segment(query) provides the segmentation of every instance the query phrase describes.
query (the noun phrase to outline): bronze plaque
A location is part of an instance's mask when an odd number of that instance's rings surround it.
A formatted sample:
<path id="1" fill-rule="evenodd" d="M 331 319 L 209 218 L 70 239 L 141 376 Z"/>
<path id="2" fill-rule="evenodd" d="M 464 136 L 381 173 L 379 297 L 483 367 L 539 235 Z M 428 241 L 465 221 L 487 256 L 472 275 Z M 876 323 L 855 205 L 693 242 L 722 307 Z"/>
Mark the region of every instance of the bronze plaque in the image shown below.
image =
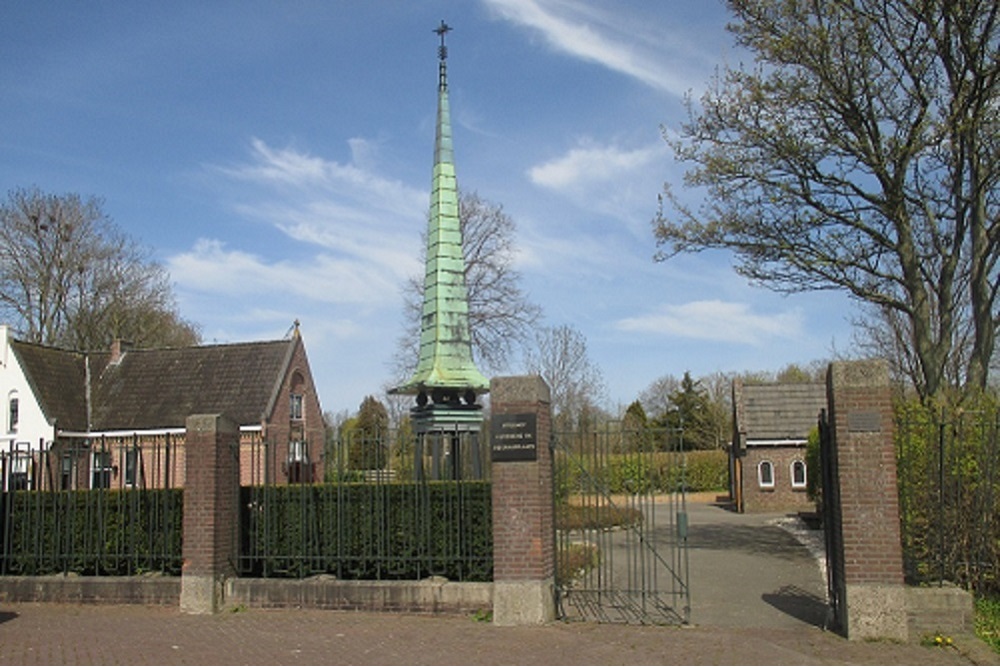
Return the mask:
<path id="1" fill-rule="evenodd" d="M 877 412 L 865 412 L 856 411 L 847 413 L 848 432 L 879 432 L 882 430 L 881 425 L 881 415 Z"/>

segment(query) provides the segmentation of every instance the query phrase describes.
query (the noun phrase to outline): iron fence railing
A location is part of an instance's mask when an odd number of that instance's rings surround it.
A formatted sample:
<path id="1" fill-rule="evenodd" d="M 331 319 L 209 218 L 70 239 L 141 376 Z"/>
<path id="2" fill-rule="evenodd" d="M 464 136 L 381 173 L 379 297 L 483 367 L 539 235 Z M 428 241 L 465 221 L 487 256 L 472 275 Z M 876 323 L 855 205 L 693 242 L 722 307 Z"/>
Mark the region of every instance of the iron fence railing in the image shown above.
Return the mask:
<path id="1" fill-rule="evenodd" d="M 897 409 L 897 468 L 905 576 L 910 583 L 920 584 L 952 582 L 980 593 L 1000 593 L 1000 507 L 1000 428 L 1000 413 L 995 408 L 958 410 L 948 412 L 908 404 Z"/>
<path id="2" fill-rule="evenodd" d="M 492 579 L 492 529 L 490 485 L 486 440 L 480 433 L 462 430 L 421 440 L 404 432 L 355 430 L 329 442 L 325 451 L 322 484 L 259 484 L 242 488 L 240 575 L 244 576 L 303 577 L 327 574 L 343 579 L 401 580 L 441 576 L 458 581 L 487 581 Z M 271 461 L 267 442 L 258 444 L 264 451 L 254 457 Z"/>
<path id="3" fill-rule="evenodd" d="M 0 575 L 82 574 L 87 575 L 128 575 L 153 572 L 179 575 L 181 564 L 183 497 L 181 489 L 171 488 L 177 481 L 176 450 L 183 445 L 183 436 L 161 433 L 141 440 L 133 436 L 64 439 L 41 451 L 17 450 L 0 455 L 0 468 L 6 489 L 0 496 Z"/>
<path id="4" fill-rule="evenodd" d="M 492 526 L 487 439 L 472 430 L 457 430 L 420 439 L 393 430 L 374 434 L 358 430 L 330 442 L 322 461 L 310 461 L 298 455 L 303 451 L 266 442 L 259 437 L 243 437 L 240 448 L 242 486 L 240 516 L 230 525 L 241 547 L 235 565 L 242 576 L 295 577 L 329 574 L 345 579 L 420 579 L 435 575 L 462 581 L 487 581 L 492 579 Z M 14 452 L 0 457 L 6 491 L 0 494 L 0 575 L 42 575 L 46 574 L 125 575 L 153 572 L 178 575 L 182 564 L 184 456 L 183 432 L 154 435 L 81 438 L 57 442 L 42 452 Z"/>

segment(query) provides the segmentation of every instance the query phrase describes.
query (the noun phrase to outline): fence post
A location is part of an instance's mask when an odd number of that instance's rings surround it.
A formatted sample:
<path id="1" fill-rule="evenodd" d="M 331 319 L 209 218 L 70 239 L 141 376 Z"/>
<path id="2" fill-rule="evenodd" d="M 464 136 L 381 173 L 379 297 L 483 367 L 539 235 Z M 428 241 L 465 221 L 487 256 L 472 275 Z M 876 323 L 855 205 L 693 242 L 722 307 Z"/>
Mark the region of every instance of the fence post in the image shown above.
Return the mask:
<path id="1" fill-rule="evenodd" d="M 827 374 L 829 419 L 838 459 L 843 559 L 845 626 L 841 629 L 850 640 L 882 639 L 906 640 L 908 635 L 906 593 L 904 584 L 894 441 L 894 418 L 887 365 L 882 361 L 832 362 Z"/>
<path id="2" fill-rule="evenodd" d="M 237 555 L 237 533 L 240 484 L 239 471 L 239 427 L 232 420 L 222 415 L 192 415 L 186 419 L 185 466 L 182 565 L 180 606 L 183 613 L 217 613 L 223 605 L 225 579 L 235 575 L 234 565 Z"/>
<path id="3" fill-rule="evenodd" d="M 494 589 L 493 622 L 499 625 L 529 625 L 549 622 L 555 619 L 555 546 L 552 487 L 551 402 L 549 386 L 538 376 L 496 377 L 491 382 L 492 517 L 494 538 Z"/>

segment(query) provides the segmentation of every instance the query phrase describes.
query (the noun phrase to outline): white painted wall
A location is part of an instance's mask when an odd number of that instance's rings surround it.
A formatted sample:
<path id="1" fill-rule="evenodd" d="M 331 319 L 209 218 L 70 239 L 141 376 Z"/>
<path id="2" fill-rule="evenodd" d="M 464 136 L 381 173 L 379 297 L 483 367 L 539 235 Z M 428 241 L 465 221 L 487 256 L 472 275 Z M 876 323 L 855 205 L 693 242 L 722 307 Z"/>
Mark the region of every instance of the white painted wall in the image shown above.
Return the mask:
<path id="1" fill-rule="evenodd" d="M 9 456 L 15 452 L 35 454 L 49 447 L 54 437 L 54 428 L 46 419 L 38 401 L 33 394 L 15 353 L 10 344 L 12 333 L 8 325 L 0 325 L 0 456 Z M 15 396 L 18 400 L 18 418 L 16 424 L 11 424 L 11 400 Z M 7 480 L 2 480 L 5 489 Z"/>

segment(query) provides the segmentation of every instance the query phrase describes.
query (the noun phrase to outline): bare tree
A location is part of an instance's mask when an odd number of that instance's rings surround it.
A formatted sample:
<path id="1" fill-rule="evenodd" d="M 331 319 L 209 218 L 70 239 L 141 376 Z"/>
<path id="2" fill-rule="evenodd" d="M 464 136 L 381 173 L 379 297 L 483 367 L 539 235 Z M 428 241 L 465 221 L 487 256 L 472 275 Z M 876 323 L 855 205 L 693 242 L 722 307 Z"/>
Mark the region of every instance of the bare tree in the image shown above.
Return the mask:
<path id="1" fill-rule="evenodd" d="M 674 376 L 669 374 L 660 377 L 655 380 L 640 394 L 639 399 L 647 415 L 654 419 L 662 417 L 671 409 L 670 397 L 680 386 L 680 380 Z"/>
<path id="2" fill-rule="evenodd" d="M 0 313 L 29 341 L 78 349 L 103 349 L 113 338 L 122 338 L 140 346 L 185 345 L 199 342 L 198 329 L 179 317 L 166 270 L 151 260 L 137 243 L 124 235 L 103 212 L 99 200 L 92 198 L 84 200 L 77 194 L 56 195 L 43 193 L 36 189 L 13 190 L 0 208 Z"/>
<path id="3" fill-rule="evenodd" d="M 893 333 L 912 353 L 906 366 L 920 395 L 934 395 L 948 385 L 950 367 L 961 366 L 959 381 L 966 387 L 983 388 L 995 345 L 1000 251 L 1000 26 L 996 0 L 728 0 L 734 20 L 729 29 L 758 59 L 754 70 L 725 68 L 691 119 L 674 145 L 678 157 L 694 164 L 686 183 L 707 188 L 708 198 L 698 212 L 686 207 L 669 188 L 655 226 L 663 257 L 714 247 L 735 251 L 741 274 L 781 292 L 838 288 L 888 314 L 898 326 Z M 967 358 L 961 359 L 963 330 L 970 333 Z"/>
<path id="4" fill-rule="evenodd" d="M 502 206 L 483 199 L 476 193 L 460 192 L 459 213 L 465 263 L 465 277 L 469 308 L 469 325 L 474 357 L 484 372 L 491 373 L 506 368 L 514 352 L 530 341 L 530 335 L 541 314 L 541 308 L 530 301 L 520 286 L 520 274 L 514 269 L 516 224 L 504 211 Z M 396 377 L 405 378 L 411 374 L 418 360 L 423 292 L 423 276 L 414 276 L 406 285 L 404 298 L 405 335 L 399 342 L 394 362 Z"/>
<path id="5" fill-rule="evenodd" d="M 564 325 L 540 329 L 536 334 L 537 348 L 526 355 L 526 365 L 529 373 L 540 375 L 547 383 L 551 392 L 552 409 L 558 428 L 571 428 L 586 415 L 593 415 L 604 402 L 606 391 L 601 371 L 589 358 L 585 336 L 570 326 Z"/>

